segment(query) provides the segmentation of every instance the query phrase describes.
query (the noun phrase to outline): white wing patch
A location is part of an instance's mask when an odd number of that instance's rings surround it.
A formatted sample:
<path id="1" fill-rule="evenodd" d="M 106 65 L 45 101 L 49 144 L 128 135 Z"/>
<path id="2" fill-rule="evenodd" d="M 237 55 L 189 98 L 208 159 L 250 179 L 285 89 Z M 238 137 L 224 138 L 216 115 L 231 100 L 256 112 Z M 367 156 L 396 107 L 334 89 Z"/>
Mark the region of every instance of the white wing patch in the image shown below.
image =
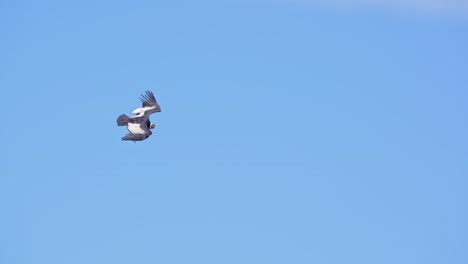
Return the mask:
<path id="1" fill-rule="evenodd" d="M 135 114 L 134 118 L 135 117 L 143 116 L 146 111 L 151 110 L 157 108 L 154 106 L 146 106 L 141 108 L 137 108 L 131 112 L 133 113 L 131 114 Z"/>
<path id="2" fill-rule="evenodd" d="M 145 132 L 140 126 L 140 124 L 128 123 L 128 126 L 127 127 L 130 133 L 135 134 L 145 134 Z"/>
<path id="3" fill-rule="evenodd" d="M 144 112 L 143 108 L 138 108 L 134 110 L 133 109 L 132 114 L 136 115 L 134 117 L 142 116 L 144 113 Z"/>

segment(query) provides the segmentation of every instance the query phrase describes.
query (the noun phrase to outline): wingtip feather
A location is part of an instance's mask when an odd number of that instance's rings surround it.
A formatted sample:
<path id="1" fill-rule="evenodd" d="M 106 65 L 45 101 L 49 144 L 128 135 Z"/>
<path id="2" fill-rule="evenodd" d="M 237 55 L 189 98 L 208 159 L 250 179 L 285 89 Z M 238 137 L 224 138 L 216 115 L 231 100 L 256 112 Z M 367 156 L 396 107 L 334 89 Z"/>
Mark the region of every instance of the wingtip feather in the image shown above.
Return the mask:
<path id="1" fill-rule="evenodd" d="M 154 95 L 150 90 L 146 90 L 145 93 L 146 94 L 141 94 L 140 99 L 140 100 L 143 104 L 144 107 L 146 103 L 147 104 L 151 106 L 157 105 L 157 103 L 156 99 Z"/>

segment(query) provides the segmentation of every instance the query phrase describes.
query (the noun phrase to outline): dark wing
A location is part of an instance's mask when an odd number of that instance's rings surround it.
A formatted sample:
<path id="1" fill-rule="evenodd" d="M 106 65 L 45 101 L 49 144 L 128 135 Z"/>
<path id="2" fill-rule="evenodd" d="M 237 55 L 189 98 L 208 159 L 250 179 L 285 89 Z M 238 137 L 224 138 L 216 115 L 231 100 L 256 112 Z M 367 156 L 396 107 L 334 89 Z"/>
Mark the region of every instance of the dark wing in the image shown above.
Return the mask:
<path id="1" fill-rule="evenodd" d="M 151 91 L 147 90 L 146 93 L 141 95 L 140 99 L 142 103 L 143 107 L 154 107 L 154 109 L 151 109 L 151 112 L 161 112 L 161 109 L 157 102 L 155 97 L 153 93 Z"/>
<path id="2" fill-rule="evenodd" d="M 128 134 L 123 137 L 122 138 L 123 141 L 127 140 L 134 141 L 140 141 L 144 140 L 149 137 L 148 136 L 144 134 L 132 134 L 130 133 Z"/>

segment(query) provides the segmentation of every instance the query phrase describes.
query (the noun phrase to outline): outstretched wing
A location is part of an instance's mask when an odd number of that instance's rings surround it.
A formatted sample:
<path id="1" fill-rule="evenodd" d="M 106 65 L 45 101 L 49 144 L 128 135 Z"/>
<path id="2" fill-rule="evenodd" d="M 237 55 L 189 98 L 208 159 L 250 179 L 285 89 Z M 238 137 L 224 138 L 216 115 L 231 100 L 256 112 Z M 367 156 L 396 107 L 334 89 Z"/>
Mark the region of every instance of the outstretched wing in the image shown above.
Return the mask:
<path id="1" fill-rule="evenodd" d="M 128 140 L 131 141 L 140 141 L 144 140 L 149 137 L 148 136 L 144 134 L 132 134 L 130 133 L 128 134 L 123 137 L 122 136 L 122 141 Z"/>
<path id="2" fill-rule="evenodd" d="M 141 95 L 140 99 L 142 103 L 143 107 L 133 110 L 132 113 L 136 115 L 133 117 L 144 117 L 149 120 L 149 116 L 153 113 L 157 112 L 161 112 L 161 108 L 157 102 L 152 92 L 148 90 L 147 89 L 146 93 Z"/>
<path id="3" fill-rule="evenodd" d="M 144 112 L 146 112 L 150 111 L 152 113 L 157 112 L 161 112 L 161 109 L 159 105 L 156 100 L 155 96 L 154 95 L 151 91 L 147 90 L 146 93 L 141 95 L 140 99 L 142 103 L 143 108 L 147 111 Z"/>

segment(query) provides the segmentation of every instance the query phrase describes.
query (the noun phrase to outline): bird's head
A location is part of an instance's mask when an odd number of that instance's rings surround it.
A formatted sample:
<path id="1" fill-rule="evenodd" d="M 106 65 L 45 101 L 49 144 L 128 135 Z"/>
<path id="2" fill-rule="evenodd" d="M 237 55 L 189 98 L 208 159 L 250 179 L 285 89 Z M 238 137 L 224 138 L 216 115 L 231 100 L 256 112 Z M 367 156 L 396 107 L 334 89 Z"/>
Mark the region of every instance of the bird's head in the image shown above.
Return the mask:
<path id="1" fill-rule="evenodd" d="M 155 128 L 155 124 L 153 123 L 150 124 L 150 129 L 154 129 Z"/>

